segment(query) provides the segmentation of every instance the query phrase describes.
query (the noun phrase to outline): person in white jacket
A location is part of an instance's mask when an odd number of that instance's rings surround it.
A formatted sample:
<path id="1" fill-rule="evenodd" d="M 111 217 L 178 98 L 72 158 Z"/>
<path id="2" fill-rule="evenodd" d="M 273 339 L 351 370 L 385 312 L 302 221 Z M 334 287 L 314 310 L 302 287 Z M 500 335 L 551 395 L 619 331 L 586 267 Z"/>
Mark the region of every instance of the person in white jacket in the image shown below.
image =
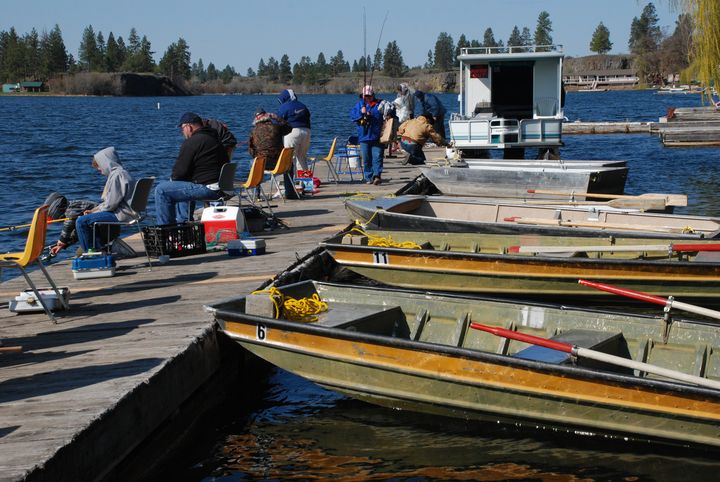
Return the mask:
<path id="1" fill-rule="evenodd" d="M 407 83 L 400 83 L 397 89 L 397 96 L 393 102 L 396 107 L 396 114 L 400 124 L 414 117 L 414 96 L 410 91 Z"/>
<path id="2" fill-rule="evenodd" d="M 85 211 L 83 215 L 77 218 L 76 223 L 77 236 L 83 252 L 87 252 L 89 248 L 100 249 L 100 239 L 93 240 L 93 224 L 97 222 L 125 222 L 132 219 L 133 212 L 129 204 L 135 185 L 135 181 L 122 165 L 114 147 L 109 147 L 99 151 L 93 156 L 92 167 L 96 169 L 107 178 L 101 197 L 101 202 L 93 208 Z"/>

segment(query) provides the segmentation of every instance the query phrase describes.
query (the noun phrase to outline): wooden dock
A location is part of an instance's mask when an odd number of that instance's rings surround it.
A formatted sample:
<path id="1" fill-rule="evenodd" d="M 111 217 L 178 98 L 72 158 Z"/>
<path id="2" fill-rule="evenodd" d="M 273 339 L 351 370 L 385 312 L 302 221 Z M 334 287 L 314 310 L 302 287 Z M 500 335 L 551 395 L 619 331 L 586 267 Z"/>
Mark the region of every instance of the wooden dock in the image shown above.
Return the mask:
<path id="1" fill-rule="evenodd" d="M 652 123 L 646 122 L 564 122 L 562 125 L 562 135 L 593 134 L 626 134 L 649 133 Z"/>
<path id="2" fill-rule="evenodd" d="M 22 346 L 21 353 L 0 353 L 0 481 L 33 480 L 71 481 L 111 478 L 116 466 L 166 420 L 221 367 L 220 339 L 212 319 L 203 309 L 203 303 L 250 292 L 317 246 L 318 242 L 334 234 L 349 223 L 342 204 L 344 198 L 357 193 L 380 195 L 394 192 L 420 173 L 415 167 L 401 165 L 400 159 L 385 159 L 384 185 L 372 186 L 356 181 L 322 185 L 319 194 L 299 201 L 274 201 L 275 211 L 288 227 L 257 234 L 267 242 L 267 255 L 251 257 L 229 257 L 224 251 L 173 259 L 161 266 L 156 259 L 150 272 L 143 256 L 119 261 L 116 276 L 108 278 L 73 280 L 69 259 L 48 267 L 57 284 L 71 288 L 71 311 L 56 313 L 59 323 L 53 325 L 43 313 L 18 315 L 8 311 L 5 301 L 0 304 L 0 339 L 4 346 Z M 0 300 L 8 300 L 26 288 L 22 276 L 0 285 Z M 142 252 L 142 242 L 137 236 L 125 239 Z M 324 181 L 324 166 L 317 166 Z M 40 273 L 32 273 L 33 279 L 39 280 Z"/>
<path id="3" fill-rule="evenodd" d="M 669 109 L 667 116 L 660 118 L 659 122 L 651 125 L 651 132 L 659 135 L 665 147 L 697 147 L 720 146 L 720 110 L 713 106 L 702 107 Z"/>

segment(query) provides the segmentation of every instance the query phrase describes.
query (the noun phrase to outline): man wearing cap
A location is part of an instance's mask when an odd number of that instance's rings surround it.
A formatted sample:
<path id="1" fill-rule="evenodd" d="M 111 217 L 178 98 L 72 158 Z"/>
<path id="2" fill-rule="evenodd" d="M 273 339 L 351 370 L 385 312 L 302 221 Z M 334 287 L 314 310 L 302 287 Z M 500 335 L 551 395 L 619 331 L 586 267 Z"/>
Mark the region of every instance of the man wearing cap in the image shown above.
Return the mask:
<path id="1" fill-rule="evenodd" d="M 294 155 L 296 170 L 308 171 L 307 154 L 310 146 L 311 136 L 311 115 L 309 110 L 305 104 L 298 100 L 297 96 L 292 89 L 286 89 L 281 92 L 277 99 L 280 105 L 276 113 L 279 117 L 285 120 L 292 128 L 291 132 L 284 137 L 284 147 L 292 147 L 294 150 Z"/>
<path id="2" fill-rule="evenodd" d="M 375 98 L 372 86 L 367 85 L 363 88 L 362 99 L 351 110 L 351 120 L 357 124 L 358 139 L 363 163 L 364 178 L 367 184 L 379 185 L 381 181 L 381 175 L 383 170 L 384 152 L 384 145 L 379 142 L 383 126 L 383 115 L 380 109 L 380 102 Z"/>
<path id="3" fill-rule="evenodd" d="M 155 190 L 155 201 L 158 224 L 185 223 L 189 218 L 190 203 L 197 200 L 218 199 L 224 195 L 217 185 L 222 165 L 228 162 L 227 153 L 220 141 L 216 130 L 204 124 L 199 116 L 191 112 L 187 112 L 181 116 L 178 126 L 185 138 L 172 170 L 171 180 L 159 183 Z"/>

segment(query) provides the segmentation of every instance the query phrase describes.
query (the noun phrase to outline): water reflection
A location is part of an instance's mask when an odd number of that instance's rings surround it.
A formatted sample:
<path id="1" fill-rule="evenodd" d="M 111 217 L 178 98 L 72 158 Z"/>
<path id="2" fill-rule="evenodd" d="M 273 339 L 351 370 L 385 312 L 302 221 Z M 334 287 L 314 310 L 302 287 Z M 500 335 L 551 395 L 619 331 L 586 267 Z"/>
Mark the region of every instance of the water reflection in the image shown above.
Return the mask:
<path id="1" fill-rule="evenodd" d="M 260 403 L 243 425 L 226 434 L 213 458 L 215 468 L 203 480 L 314 480 L 532 480 L 555 481 L 598 480 L 684 480 L 691 474 L 699 480 L 710 480 L 719 467 L 711 455 L 654 445 L 576 436 L 521 427 L 457 420 L 380 408 L 343 397 L 277 368 L 272 371 Z"/>

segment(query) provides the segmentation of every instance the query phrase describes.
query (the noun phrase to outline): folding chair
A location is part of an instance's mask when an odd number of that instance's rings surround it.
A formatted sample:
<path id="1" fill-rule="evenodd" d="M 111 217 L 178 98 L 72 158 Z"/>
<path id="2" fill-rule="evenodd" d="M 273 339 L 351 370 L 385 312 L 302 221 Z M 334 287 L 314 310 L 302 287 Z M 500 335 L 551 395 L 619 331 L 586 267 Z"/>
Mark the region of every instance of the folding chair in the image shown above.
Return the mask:
<path id="1" fill-rule="evenodd" d="M 332 176 L 335 180 L 336 185 L 340 180 L 337 170 L 333 164 L 335 158 L 335 154 L 337 141 L 337 137 L 335 137 L 332 142 L 329 152 L 326 156 L 322 158 L 312 157 L 308 157 L 308 160 L 312 162 L 312 166 L 311 170 L 314 174 L 315 166 L 318 161 L 323 161 L 326 163 L 328 171 L 328 182 Z"/>
<path id="2" fill-rule="evenodd" d="M 254 160 L 249 173 L 248 178 L 244 183 L 240 185 L 240 196 L 244 191 L 251 204 L 255 205 L 255 197 L 251 190 L 257 191 L 258 196 L 263 198 L 272 216 L 274 217 L 269 201 L 262 188 L 262 183 L 264 175 L 264 170 L 265 160 L 261 157 L 256 157 Z"/>
<path id="3" fill-rule="evenodd" d="M 287 196 L 281 188 L 277 179 L 278 176 L 282 177 L 293 168 L 293 160 L 294 148 L 291 147 L 287 148 L 283 148 L 279 156 L 274 169 L 270 171 L 264 171 L 264 174 L 271 176 L 271 197 L 273 197 L 275 193 L 272 193 L 272 186 L 274 185 L 278 193 L 282 196 L 284 203 L 287 198 Z"/>
<path id="4" fill-rule="evenodd" d="M 363 174 L 359 142 L 357 136 L 350 136 L 347 141 L 345 146 L 338 149 L 338 153 L 336 157 L 337 167 L 336 172 L 340 174 L 349 174 L 352 182 L 354 180 L 353 176 L 354 172 L 354 169 L 351 164 L 351 159 L 358 164 L 357 165 L 356 169 L 362 180 Z M 344 170 L 344 164 L 348 170 Z"/>
<path id="5" fill-rule="evenodd" d="M 60 292 L 55 283 L 42 263 L 39 258 L 44 248 L 47 230 L 47 212 L 48 206 L 44 205 L 36 209 L 31 224 L 24 250 L 23 252 L 0 254 L 0 268 L 19 268 L 37 299 L 52 322 L 57 323 L 56 319 L 44 300 L 40 295 L 38 289 L 29 276 L 26 267 L 34 263 L 37 263 L 56 295 L 65 310 L 69 310 L 69 305 Z"/>
<path id="6" fill-rule="evenodd" d="M 237 164 L 228 162 L 224 164 L 221 168 L 217 185 L 218 189 L 223 194 L 218 198 L 201 199 L 189 202 L 188 211 L 188 221 L 194 221 L 194 213 L 196 205 L 195 203 L 199 201 L 206 205 L 212 202 L 219 202 L 224 203 L 236 195 L 234 183 Z"/>
<path id="7" fill-rule="evenodd" d="M 106 225 L 108 230 L 108 234 L 107 238 L 109 243 L 109 232 L 110 226 L 136 225 L 142 239 L 142 230 L 140 225 L 141 221 L 145 218 L 148 201 L 151 190 L 155 177 L 140 178 L 136 183 L 129 203 L 133 213 L 133 219 L 127 221 L 105 222 L 97 222 L 93 224 L 93 245 L 95 245 L 96 233 L 96 227 L 100 225 Z M 150 271 L 152 268 L 152 264 L 146 249 L 146 254 Z M 125 248 L 130 251 L 133 255 L 138 255 L 132 248 L 126 245 Z"/>

